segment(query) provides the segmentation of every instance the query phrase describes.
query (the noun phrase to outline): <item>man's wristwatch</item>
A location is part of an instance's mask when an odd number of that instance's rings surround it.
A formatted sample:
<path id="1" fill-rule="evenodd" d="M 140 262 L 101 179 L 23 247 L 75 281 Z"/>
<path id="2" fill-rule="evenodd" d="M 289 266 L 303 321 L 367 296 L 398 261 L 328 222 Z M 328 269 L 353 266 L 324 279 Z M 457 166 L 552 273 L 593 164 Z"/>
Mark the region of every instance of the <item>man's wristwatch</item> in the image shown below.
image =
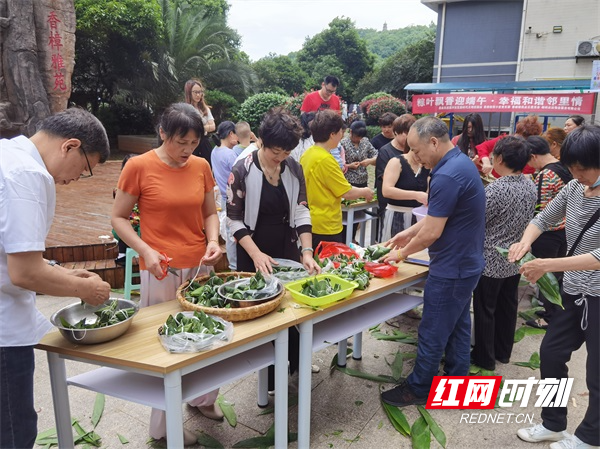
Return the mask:
<path id="1" fill-rule="evenodd" d="M 47 264 L 51 266 L 59 265 L 61 264 L 57 261 L 55 260 L 49 260 L 48 259 Z"/>

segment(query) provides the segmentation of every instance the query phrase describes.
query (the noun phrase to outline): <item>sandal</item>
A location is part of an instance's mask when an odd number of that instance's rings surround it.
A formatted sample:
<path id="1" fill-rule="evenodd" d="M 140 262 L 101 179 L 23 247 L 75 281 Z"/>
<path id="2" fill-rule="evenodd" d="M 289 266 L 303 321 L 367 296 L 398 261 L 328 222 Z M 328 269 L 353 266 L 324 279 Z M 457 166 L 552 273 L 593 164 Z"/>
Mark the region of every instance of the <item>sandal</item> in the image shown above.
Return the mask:
<path id="1" fill-rule="evenodd" d="M 548 328 L 548 324 L 542 324 L 542 318 L 538 318 L 538 319 L 527 320 L 525 324 L 531 327 L 539 329 L 544 329 L 544 330 Z"/>

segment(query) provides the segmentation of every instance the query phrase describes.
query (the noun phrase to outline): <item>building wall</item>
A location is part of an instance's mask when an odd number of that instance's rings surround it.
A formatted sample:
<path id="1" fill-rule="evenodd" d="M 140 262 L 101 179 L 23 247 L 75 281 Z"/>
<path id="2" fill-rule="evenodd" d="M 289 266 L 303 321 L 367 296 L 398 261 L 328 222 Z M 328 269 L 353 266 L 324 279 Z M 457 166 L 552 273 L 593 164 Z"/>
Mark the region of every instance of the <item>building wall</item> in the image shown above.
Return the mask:
<path id="1" fill-rule="evenodd" d="M 517 67 L 522 11 L 522 0 L 516 1 L 469 1 L 448 3 L 446 8 L 441 77 L 441 82 L 466 82 L 470 81 L 491 82 L 514 81 Z M 436 44 L 436 55 L 439 50 L 442 21 L 442 5 L 438 12 L 438 36 Z M 433 82 L 437 81 L 438 59 L 434 63 Z"/>
<path id="2" fill-rule="evenodd" d="M 591 76 L 592 58 L 580 58 L 576 60 L 576 46 L 578 41 L 594 39 L 600 41 L 600 2 L 596 0 L 572 0 L 568 2 L 561 0 L 529 0 L 525 20 L 525 33 L 523 37 L 523 63 L 519 80 L 529 80 L 547 78 L 587 78 Z M 553 26 L 562 26 L 562 33 L 553 33 Z"/>
<path id="3" fill-rule="evenodd" d="M 600 0 L 420 0 L 426 5 L 438 12 L 436 50 L 432 82 L 490 82 L 538 80 L 557 78 L 563 79 L 590 78 L 593 58 L 575 58 L 577 42 L 583 40 L 600 40 Z M 495 123 L 505 128 L 508 124 L 508 114 L 490 116 L 481 114 L 485 123 Z M 444 23 L 444 35 L 441 76 L 438 80 L 438 57 L 442 33 L 442 23 Z M 550 126 L 562 126 L 565 116 L 550 117 Z M 596 109 L 596 122 L 600 122 L 600 101 Z M 562 26 L 562 33 L 553 33 L 553 26 Z M 521 50 L 521 64 L 517 72 L 519 50 Z M 444 2 L 446 6 L 445 22 L 442 14 Z"/>

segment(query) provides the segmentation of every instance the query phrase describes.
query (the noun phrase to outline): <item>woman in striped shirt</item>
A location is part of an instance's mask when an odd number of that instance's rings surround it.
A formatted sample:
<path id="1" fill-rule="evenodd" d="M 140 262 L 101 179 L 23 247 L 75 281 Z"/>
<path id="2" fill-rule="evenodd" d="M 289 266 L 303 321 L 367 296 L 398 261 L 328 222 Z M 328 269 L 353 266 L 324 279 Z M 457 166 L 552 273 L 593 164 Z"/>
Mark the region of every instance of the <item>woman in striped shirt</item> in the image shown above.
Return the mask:
<path id="1" fill-rule="evenodd" d="M 541 414 L 543 422 L 533 427 L 519 430 L 518 435 L 521 439 L 531 442 L 556 441 L 550 449 L 587 448 L 600 445 L 600 221 L 598 217 L 600 209 L 600 126 L 583 125 L 568 135 L 561 151 L 561 162 L 567 166 L 574 177 L 528 226 L 520 242 L 512 245 L 509 252 L 509 261 L 516 261 L 531 249 L 531 245 L 542 233 L 566 216 L 566 235 L 569 252 L 565 258 L 536 259 L 523 265 L 519 271 L 531 282 L 536 282 L 545 272 L 564 271 L 562 292 L 563 308 L 555 313 L 540 348 L 542 378 L 568 378 L 567 363 L 575 351 L 585 342 L 587 351 L 586 380 L 589 391 L 589 403 L 585 417 L 572 436 L 566 434 L 567 407 L 544 407 Z"/>

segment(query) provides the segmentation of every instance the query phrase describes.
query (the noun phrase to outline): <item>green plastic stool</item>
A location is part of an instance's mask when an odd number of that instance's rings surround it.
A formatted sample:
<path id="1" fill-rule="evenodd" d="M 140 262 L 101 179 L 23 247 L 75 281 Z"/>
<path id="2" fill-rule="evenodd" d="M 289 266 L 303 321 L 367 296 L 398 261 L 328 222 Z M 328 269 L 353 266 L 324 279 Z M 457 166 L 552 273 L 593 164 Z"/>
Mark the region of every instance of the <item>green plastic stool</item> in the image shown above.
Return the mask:
<path id="1" fill-rule="evenodd" d="M 131 248 L 127 248 L 126 253 L 125 273 L 124 296 L 125 299 L 131 299 L 131 292 L 135 290 L 139 291 L 141 287 L 140 283 L 133 284 L 134 278 L 140 278 L 140 273 L 133 273 L 133 259 L 139 256 L 137 252 Z"/>

